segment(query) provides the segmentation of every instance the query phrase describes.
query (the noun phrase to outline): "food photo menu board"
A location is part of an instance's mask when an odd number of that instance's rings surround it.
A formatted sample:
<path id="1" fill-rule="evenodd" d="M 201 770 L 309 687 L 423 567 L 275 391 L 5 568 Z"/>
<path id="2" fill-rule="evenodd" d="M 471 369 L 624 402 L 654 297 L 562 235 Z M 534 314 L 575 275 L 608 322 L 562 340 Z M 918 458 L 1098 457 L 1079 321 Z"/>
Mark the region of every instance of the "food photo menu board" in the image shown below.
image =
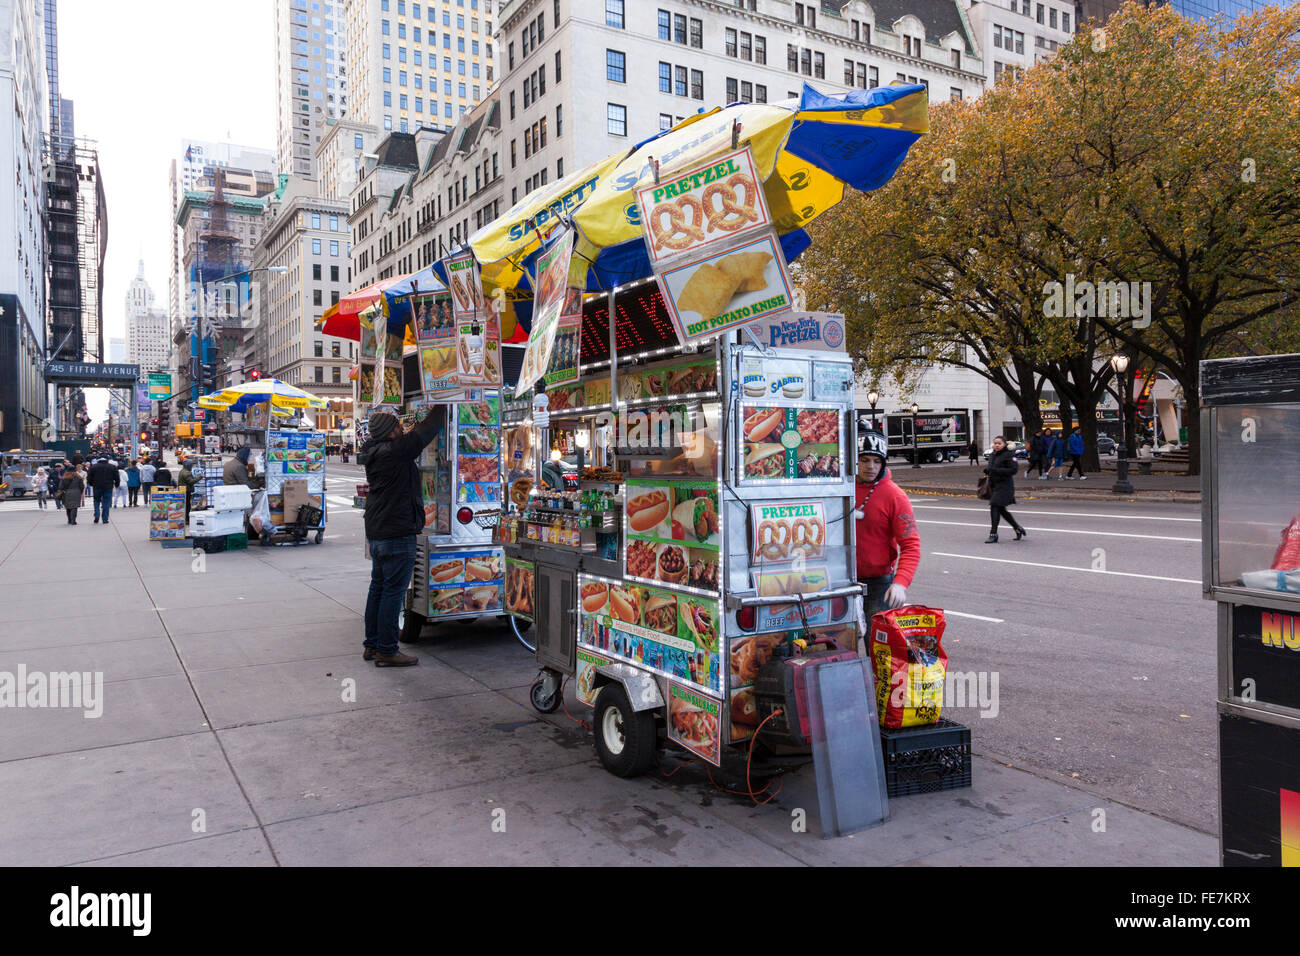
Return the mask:
<path id="1" fill-rule="evenodd" d="M 629 578 L 717 594 L 719 589 L 720 515 L 718 504 L 719 487 L 717 481 L 681 480 L 645 478 L 627 480 L 625 487 L 626 540 L 624 574 Z"/>
<path id="2" fill-rule="evenodd" d="M 724 662 L 720 653 L 718 601 L 579 574 L 579 644 L 694 686 L 697 690 L 721 696 Z"/>
<path id="3" fill-rule="evenodd" d="M 293 430 L 279 431 L 272 430 L 268 434 L 268 445 L 265 456 L 266 466 L 266 488 L 269 493 L 279 493 L 285 480 L 289 478 L 307 479 L 309 493 L 322 494 L 324 490 L 325 456 L 325 434 L 320 432 L 306 432 Z"/>
<path id="4" fill-rule="evenodd" d="M 491 394 L 476 402 L 467 402 L 457 405 L 458 501 L 463 503 L 500 501 L 500 472 L 501 438 L 499 396 Z"/>
<path id="5" fill-rule="evenodd" d="M 502 608 L 504 598 L 505 566 L 503 551 L 497 548 L 459 551 L 437 551 L 430 554 L 428 591 L 429 595 L 428 616 L 432 618 L 445 615 L 498 611 Z"/>
<path id="6" fill-rule="evenodd" d="M 149 504 L 150 514 L 149 540 L 180 539 L 186 537 L 185 508 L 185 491 L 172 487 L 170 488 L 155 488 L 151 491 Z"/>
<path id="7" fill-rule="evenodd" d="M 843 410 L 835 407 L 814 407 L 807 405 L 771 405 L 743 404 L 742 409 L 742 426 L 743 482 L 769 482 L 793 480 L 828 479 L 842 480 L 844 473 L 844 463 L 841 448 Z"/>

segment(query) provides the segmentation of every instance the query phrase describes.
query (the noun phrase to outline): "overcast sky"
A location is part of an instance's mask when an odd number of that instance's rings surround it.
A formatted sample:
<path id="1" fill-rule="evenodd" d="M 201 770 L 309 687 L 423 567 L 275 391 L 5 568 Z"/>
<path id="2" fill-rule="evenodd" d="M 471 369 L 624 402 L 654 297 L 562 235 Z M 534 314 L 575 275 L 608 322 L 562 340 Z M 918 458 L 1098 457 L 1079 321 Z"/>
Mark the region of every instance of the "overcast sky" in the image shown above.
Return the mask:
<path id="1" fill-rule="evenodd" d="M 159 307 L 167 308 L 169 258 L 169 161 L 180 158 L 180 140 L 190 138 L 275 150 L 274 0 L 223 0 L 219 3 L 190 0 L 135 0 L 107 3 L 102 0 L 58 0 L 60 95 L 74 101 L 76 135 L 96 140 L 107 200 L 108 236 L 104 283 L 105 348 L 110 337 L 125 337 L 125 295 L 141 260 Z M 89 391 L 91 416 L 101 420 L 107 401 L 107 392 Z"/>

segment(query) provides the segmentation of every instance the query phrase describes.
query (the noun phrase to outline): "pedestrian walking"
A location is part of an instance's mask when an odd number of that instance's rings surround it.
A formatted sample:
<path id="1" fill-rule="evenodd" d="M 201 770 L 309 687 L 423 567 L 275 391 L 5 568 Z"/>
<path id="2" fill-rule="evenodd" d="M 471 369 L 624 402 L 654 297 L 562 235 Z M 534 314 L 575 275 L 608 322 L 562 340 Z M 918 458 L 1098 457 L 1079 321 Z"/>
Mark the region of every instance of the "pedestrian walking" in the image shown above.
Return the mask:
<path id="1" fill-rule="evenodd" d="M 124 507 L 127 502 L 127 495 L 129 488 L 129 476 L 125 468 L 118 463 L 114 462 L 115 467 L 118 469 L 119 483 L 115 490 L 114 499 L 114 507 Z"/>
<path id="2" fill-rule="evenodd" d="M 973 439 L 969 444 L 968 448 L 969 462 L 970 467 L 978 463 L 979 455 L 979 449 L 977 444 Z"/>
<path id="3" fill-rule="evenodd" d="M 67 523 L 74 526 L 77 522 L 77 512 L 81 505 L 85 486 L 85 481 L 80 471 L 72 467 L 70 462 L 69 466 L 60 482 L 59 495 L 64 509 L 67 515 Z"/>
<path id="4" fill-rule="evenodd" d="M 1014 529 L 1018 541 L 1028 533 L 1007 510 L 1008 506 L 1015 503 L 1014 477 L 1018 468 L 1018 464 L 1002 436 L 998 436 L 993 441 L 993 454 L 988 465 L 983 471 L 989 476 L 991 495 L 990 499 L 991 525 L 990 533 L 985 543 L 998 543 L 998 530 L 1000 520 L 1004 518 Z"/>
<path id="5" fill-rule="evenodd" d="M 170 470 L 164 462 L 160 461 L 154 475 L 153 486 L 160 487 L 173 487 L 175 483 L 174 479 Z"/>
<path id="6" fill-rule="evenodd" d="M 138 507 L 138 497 L 141 484 L 139 463 L 135 460 L 131 460 L 126 470 L 128 493 L 129 491 L 129 507 Z"/>
<path id="7" fill-rule="evenodd" d="M 855 496 L 857 578 L 866 586 L 865 609 L 867 621 L 884 607 L 897 608 L 906 604 L 906 592 L 913 579 L 921 557 L 921 544 L 911 504 L 905 493 L 894 483 L 887 467 L 888 443 L 884 435 L 877 431 L 867 431 L 860 454 Z"/>
<path id="8" fill-rule="evenodd" d="M 39 509 L 44 510 L 48 507 L 46 503 L 48 492 L 48 488 L 49 474 L 44 466 L 40 466 L 33 477 L 33 489 L 35 492 Z"/>
<path id="9" fill-rule="evenodd" d="M 1075 426 L 1068 439 L 1067 448 L 1071 461 L 1071 465 L 1066 477 L 1073 481 L 1077 469 L 1079 480 L 1086 480 L 1082 463 L 1082 458 L 1085 448 L 1080 428 Z"/>
<path id="10" fill-rule="evenodd" d="M 1026 473 L 1026 477 L 1029 477 L 1030 473 L 1037 469 L 1040 476 L 1043 472 L 1043 462 L 1046 449 L 1043 437 L 1043 430 L 1039 428 L 1029 440 L 1027 448 L 1028 461 Z"/>
<path id="11" fill-rule="evenodd" d="M 190 459 L 186 459 L 181 468 L 177 481 L 178 486 L 185 491 L 185 515 L 187 523 L 190 513 L 192 489 L 198 484 L 198 479 L 192 472 Z"/>
<path id="12" fill-rule="evenodd" d="M 372 561 L 372 571 L 364 618 L 363 660 L 374 660 L 377 667 L 418 665 L 419 658 L 401 653 L 398 644 L 398 613 L 414 567 L 417 550 L 417 537 L 425 523 L 419 468 L 415 460 L 435 435 L 435 418 L 432 411 L 408 433 L 403 431 L 394 415 L 383 411 L 371 414 L 368 420 L 370 437 L 357 459 L 364 466 L 369 490 L 363 518 Z"/>
<path id="13" fill-rule="evenodd" d="M 1045 438 L 1047 445 L 1046 459 L 1048 463 L 1047 473 L 1039 476 L 1044 479 L 1051 479 L 1055 471 L 1063 468 L 1066 445 L 1065 441 L 1060 431 L 1053 432 L 1049 431 Z M 1064 474 L 1055 476 L 1060 480 L 1064 480 Z"/>
<path id="14" fill-rule="evenodd" d="M 148 504 L 150 500 L 151 489 L 154 481 L 156 467 L 151 460 L 146 459 L 139 466 L 140 487 L 142 491 L 144 504 Z"/>
<path id="15" fill-rule="evenodd" d="M 66 461 L 52 469 L 48 477 L 47 488 L 50 495 L 55 501 L 56 505 L 56 510 L 62 510 L 63 506 L 61 497 L 58 493 L 61 480 L 65 472 L 65 468 L 70 467 L 70 463 Z"/>
<path id="16" fill-rule="evenodd" d="M 102 520 L 107 525 L 113 493 L 119 482 L 119 471 L 104 457 L 100 457 L 90 469 L 85 479 L 93 494 L 94 523 L 98 524 Z"/>

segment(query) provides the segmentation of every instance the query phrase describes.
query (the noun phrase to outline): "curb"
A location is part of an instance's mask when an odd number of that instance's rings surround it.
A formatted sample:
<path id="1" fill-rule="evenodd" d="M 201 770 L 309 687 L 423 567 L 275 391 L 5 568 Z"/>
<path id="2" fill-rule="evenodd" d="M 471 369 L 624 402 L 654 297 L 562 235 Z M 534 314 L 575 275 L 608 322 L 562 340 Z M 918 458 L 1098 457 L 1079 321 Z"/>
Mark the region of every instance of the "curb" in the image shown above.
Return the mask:
<path id="1" fill-rule="evenodd" d="M 1054 500 L 1097 502 L 1110 502 L 1114 501 L 1201 504 L 1202 494 L 1195 492 L 1165 491 L 1136 492 L 1131 495 L 1118 495 L 1108 491 L 1090 493 L 1065 491 L 1042 494 L 1023 492 L 1017 487 L 1017 501 L 1037 500 L 1041 501 Z M 927 487 L 909 486 L 899 482 L 899 486 L 906 494 L 920 496 L 934 495 L 950 497 L 977 498 L 976 494 L 968 487 L 958 486 L 933 486 Z"/>

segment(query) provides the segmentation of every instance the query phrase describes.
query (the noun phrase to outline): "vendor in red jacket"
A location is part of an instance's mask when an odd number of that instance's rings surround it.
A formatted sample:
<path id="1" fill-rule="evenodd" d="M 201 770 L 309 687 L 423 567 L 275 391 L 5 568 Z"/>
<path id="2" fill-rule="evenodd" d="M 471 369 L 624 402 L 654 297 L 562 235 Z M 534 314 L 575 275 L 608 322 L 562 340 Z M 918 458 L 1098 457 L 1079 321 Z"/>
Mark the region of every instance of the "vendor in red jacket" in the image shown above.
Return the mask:
<path id="1" fill-rule="evenodd" d="M 876 430 L 865 434 L 859 461 L 856 490 L 856 548 L 858 580 L 866 586 L 865 608 L 868 619 L 883 608 L 897 608 L 906 604 L 906 592 L 912 581 L 921 557 L 921 544 L 911 504 L 901 489 L 894 483 L 886 466 L 888 448 L 885 436 Z"/>

